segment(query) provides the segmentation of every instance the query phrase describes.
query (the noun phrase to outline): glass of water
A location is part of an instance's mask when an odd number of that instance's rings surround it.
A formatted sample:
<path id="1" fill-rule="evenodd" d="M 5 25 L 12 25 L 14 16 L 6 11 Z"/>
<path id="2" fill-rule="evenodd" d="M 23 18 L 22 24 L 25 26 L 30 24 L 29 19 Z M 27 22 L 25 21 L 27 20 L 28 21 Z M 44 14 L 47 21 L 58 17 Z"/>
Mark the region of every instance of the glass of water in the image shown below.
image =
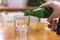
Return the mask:
<path id="1" fill-rule="evenodd" d="M 29 17 L 25 16 L 16 15 L 14 18 L 15 22 L 14 20 L 15 30 L 15 34 L 16 40 L 27 40 L 27 35 L 28 29 Z"/>

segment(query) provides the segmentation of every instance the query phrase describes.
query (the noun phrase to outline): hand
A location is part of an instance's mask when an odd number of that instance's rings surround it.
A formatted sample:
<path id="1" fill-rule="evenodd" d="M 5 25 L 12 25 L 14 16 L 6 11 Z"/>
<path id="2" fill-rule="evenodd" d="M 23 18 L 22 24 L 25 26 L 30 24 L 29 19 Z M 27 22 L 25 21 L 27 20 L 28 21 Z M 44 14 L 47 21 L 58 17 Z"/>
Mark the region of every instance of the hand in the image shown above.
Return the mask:
<path id="1" fill-rule="evenodd" d="M 56 1 L 50 1 L 52 2 L 48 2 L 41 5 L 40 7 L 51 7 L 53 10 L 53 12 L 49 18 L 48 16 L 48 21 L 50 22 L 55 18 L 60 17 L 60 2 Z"/>

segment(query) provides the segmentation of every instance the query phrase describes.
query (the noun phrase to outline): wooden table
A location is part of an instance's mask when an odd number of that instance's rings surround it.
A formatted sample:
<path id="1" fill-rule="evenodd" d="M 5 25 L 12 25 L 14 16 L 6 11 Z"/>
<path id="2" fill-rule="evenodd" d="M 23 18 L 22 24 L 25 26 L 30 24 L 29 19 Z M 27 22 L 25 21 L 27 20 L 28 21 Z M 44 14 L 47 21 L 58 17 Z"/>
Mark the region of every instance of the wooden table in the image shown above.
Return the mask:
<path id="1" fill-rule="evenodd" d="M 28 27 L 30 28 L 28 34 L 28 40 L 60 40 L 60 36 L 56 35 L 56 33 L 52 31 L 50 31 L 43 29 L 48 25 L 44 24 L 39 25 L 42 26 L 38 28 L 34 27 Z M 6 27 L 0 27 L 0 40 L 15 40 L 15 36 L 14 33 L 15 35 L 14 28 L 14 23 L 8 23 Z M 44 26 L 43 27 L 43 25 L 44 25 Z"/>
<path id="2" fill-rule="evenodd" d="M 15 40 L 14 31 L 14 23 L 9 23 L 9 25 L 8 23 L 6 27 L 6 24 L 4 27 L 0 27 L 0 32 L 1 30 L 0 35 L 0 40 Z M 1 36 L 2 36 L 2 37 L 1 38 Z"/>

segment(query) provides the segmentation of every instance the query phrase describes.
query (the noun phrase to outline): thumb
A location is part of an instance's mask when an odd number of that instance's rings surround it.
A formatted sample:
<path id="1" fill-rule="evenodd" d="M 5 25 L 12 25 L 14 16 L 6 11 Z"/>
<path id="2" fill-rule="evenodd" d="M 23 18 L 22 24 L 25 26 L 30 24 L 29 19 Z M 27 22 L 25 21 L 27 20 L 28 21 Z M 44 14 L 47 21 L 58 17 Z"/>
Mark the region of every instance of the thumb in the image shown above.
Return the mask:
<path id="1" fill-rule="evenodd" d="M 48 3 L 45 3 L 39 6 L 42 7 L 51 7 L 51 2 L 46 2 Z"/>

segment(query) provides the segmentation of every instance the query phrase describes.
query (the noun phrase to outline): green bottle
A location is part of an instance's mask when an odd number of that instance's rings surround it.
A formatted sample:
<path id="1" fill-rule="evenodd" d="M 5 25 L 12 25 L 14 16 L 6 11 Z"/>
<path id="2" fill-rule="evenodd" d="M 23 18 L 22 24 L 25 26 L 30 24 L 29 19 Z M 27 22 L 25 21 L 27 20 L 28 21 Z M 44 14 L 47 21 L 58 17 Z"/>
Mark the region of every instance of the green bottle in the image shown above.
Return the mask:
<path id="1" fill-rule="evenodd" d="M 48 18 L 50 16 L 53 11 L 53 9 L 49 7 L 45 7 L 47 8 L 38 8 L 34 10 L 25 10 L 24 12 L 24 16 L 35 16 L 41 18 Z"/>

